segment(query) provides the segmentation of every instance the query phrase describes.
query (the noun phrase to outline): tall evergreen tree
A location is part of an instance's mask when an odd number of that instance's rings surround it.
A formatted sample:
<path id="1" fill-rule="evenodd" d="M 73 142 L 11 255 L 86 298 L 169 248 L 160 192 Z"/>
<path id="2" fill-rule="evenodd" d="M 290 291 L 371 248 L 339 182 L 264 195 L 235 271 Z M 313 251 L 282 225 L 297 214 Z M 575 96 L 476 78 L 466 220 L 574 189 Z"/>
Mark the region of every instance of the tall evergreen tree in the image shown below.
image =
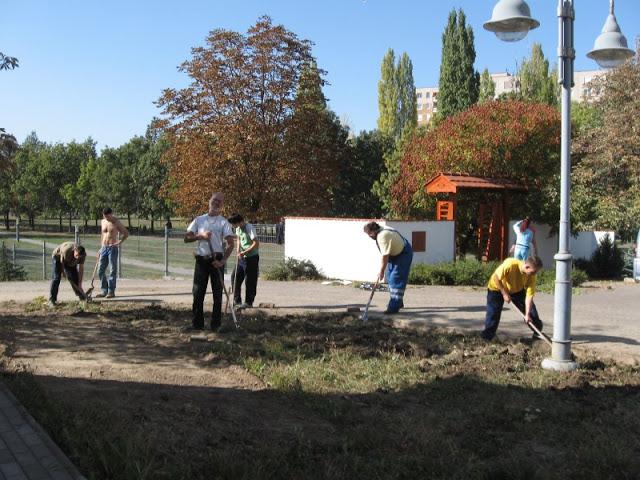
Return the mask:
<path id="1" fill-rule="evenodd" d="M 399 104 L 398 109 L 398 130 L 396 133 L 396 138 L 406 127 L 413 128 L 417 125 L 417 104 L 415 90 L 415 85 L 413 77 L 413 68 L 412 63 L 406 51 L 400 58 L 396 72 L 398 91 Z"/>
<path id="2" fill-rule="evenodd" d="M 417 110 L 415 88 L 412 63 L 407 53 L 403 53 L 396 65 L 394 52 L 391 48 L 383 59 L 381 70 L 382 77 L 379 83 L 379 98 L 380 116 L 378 120 L 378 128 L 380 133 L 384 138 L 383 145 L 385 145 L 384 158 L 384 168 L 380 177 L 375 183 L 372 190 L 386 209 L 390 204 L 390 189 L 396 181 L 399 170 L 399 160 L 404 138 L 408 136 L 414 131 L 417 124 Z"/>
<path id="3" fill-rule="evenodd" d="M 378 129 L 381 134 L 392 138 L 396 136 L 397 128 L 397 114 L 399 98 L 398 85 L 396 78 L 395 55 L 393 49 L 389 49 L 383 58 L 381 68 L 381 78 L 378 84 L 378 104 L 379 108 Z"/>
<path id="4" fill-rule="evenodd" d="M 487 68 L 485 68 L 482 74 L 480 79 L 479 94 L 479 103 L 483 103 L 491 101 L 495 98 L 495 88 L 496 86 Z"/>
<path id="5" fill-rule="evenodd" d="M 474 69 L 475 56 L 474 35 L 471 26 L 466 26 L 466 16 L 461 8 L 457 13 L 454 9 L 450 12 L 445 30 L 442 37 L 442 55 L 440 72 L 438 102 L 438 113 L 441 118 L 445 118 L 467 109 L 478 101 L 479 87 L 479 75 Z"/>
<path id="6" fill-rule="evenodd" d="M 553 106 L 558 106 L 558 87 L 555 77 L 555 70 L 549 71 L 549 62 L 545 57 L 540 44 L 534 43 L 532 47 L 531 56 L 523 60 L 517 74 L 520 84 L 520 94 L 522 99 L 538 103 L 544 103 Z"/>

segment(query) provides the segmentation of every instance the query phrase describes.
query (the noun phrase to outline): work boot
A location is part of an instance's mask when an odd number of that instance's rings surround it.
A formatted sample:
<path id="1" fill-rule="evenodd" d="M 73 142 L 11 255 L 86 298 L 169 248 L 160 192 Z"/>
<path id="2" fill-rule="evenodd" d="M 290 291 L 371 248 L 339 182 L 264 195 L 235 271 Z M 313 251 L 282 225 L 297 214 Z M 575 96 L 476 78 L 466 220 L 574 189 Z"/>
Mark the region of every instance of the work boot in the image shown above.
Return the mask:
<path id="1" fill-rule="evenodd" d="M 106 292 L 102 292 L 95 295 L 95 298 L 104 298 L 108 295 L 107 294 Z"/>
<path id="2" fill-rule="evenodd" d="M 104 297 L 107 298 L 113 298 L 115 297 L 115 293 L 114 292 L 110 292 Z"/>
<path id="3" fill-rule="evenodd" d="M 53 308 L 55 308 L 57 304 L 57 302 L 55 300 L 49 299 L 48 304 L 47 302 L 48 307 Z"/>

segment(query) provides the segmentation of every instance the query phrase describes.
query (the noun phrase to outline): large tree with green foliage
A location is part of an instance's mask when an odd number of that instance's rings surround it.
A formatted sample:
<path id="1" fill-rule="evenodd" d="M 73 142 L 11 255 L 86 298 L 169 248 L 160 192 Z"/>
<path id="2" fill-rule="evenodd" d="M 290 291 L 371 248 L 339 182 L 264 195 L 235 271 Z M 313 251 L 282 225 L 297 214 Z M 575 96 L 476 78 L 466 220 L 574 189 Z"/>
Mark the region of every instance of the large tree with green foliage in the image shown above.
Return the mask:
<path id="1" fill-rule="evenodd" d="M 479 103 L 483 103 L 494 100 L 495 96 L 495 90 L 496 86 L 487 68 L 485 68 L 481 75 L 480 79 L 479 90 Z"/>
<path id="2" fill-rule="evenodd" d="M 377 125 L 381 134 L 394 139 L 399 128 L 398 123 L 398 115 L 399 95 L 396 71 L 395 53 L 393 49 L 389 49 L 384 56 L 381 65 L 381 77 L 378 83 L 378 105 L 379 113 Z"/>
<path id="3" fill-rule="evenodd" d="M 14 201 L 12 209 L 18 216 L 27 215 L 30 226 L 34 225 L 35 217 L 44 210 L 51 185 L 51 180 L 47 175 L 51 161 L 49 150 L 50 146 L 45 142 L 39 140 L 34 131 L 24 141 L 14 156 L 15 162 L 15 180 L 11 187 L 12 197 Z"/>
<path id="4" fill-rule="evenodd" d="M 371 131 L 363 131 L 357 136 L 349 140 L 349 146 L 348 161 L 342 163 L 336 187 L 333 190 L 333 204 L 332 215 L 343 217 L 374 218 L 380 217 L 383 212 L 380 200 L 372 191 L 373 184 L 378 180 L 384 167 L 384 153 L 389 150 L 390 139 L 376 130 Z"/>
<path id="5" fill-rule="evenodd" d="M 530 57 L 523 59 L 517 74 L 519 85 L 519 93 L 521 99 L 528 101 L 547 104 L 553 106 L 558 106 L 558 101 L 559 87 L 556 78 L 556 74 L 555 70 L 549 71 L 549 62 L 545 57 L 540 44 L 534 43 L 532 48 Z"/>
<path id="6" fill-rule="evenodd" d="M 9 230 L 9 214 L 12 207 L 12 199 L 11 188 L 14 182 L 16 169 L 14 155 L 19 147 L 18 143 L 14 136 L 6 133 L 4 129 L 0 127 L 0 211 L 4 214 L 5 226 Z"/>
<path id="7" fill-rule="evenodd" d="M 592 81 L 592 89 L 601 94 L 593 104 L 596 111 L 588 111 L 581 129 L 573 142 L 572 203 L 572 216 L 575 227 L 579 229 L 613 229 L 625 238 L 632 238 L 640 226 L 640 66 L 636 58 L 626 64 Z"/>
<path id="8" fill-rule="evenodd" d="M 48 188 L 46 192 L 44 213 L 49 216 L 58 218 L 60 231 L 62 228 L 63 216 L 67 215 L 70 229 L 72 217 L 75 212 L 72 204 L 68 202 L 65 193 L 70 187 L 76 184 L 81 167 L 96 156 L 96 142 L 89 138 L 82 143 L 73 141 L 66 144 L 61 143 L 55 144 L 49 147 L 46 163 L 41 165 L 43 178 L 47 179 Z"/>
<path id="9" fill-rule="evenodd" d="M 407 53 L 403 53 L 396 65 L 394 53 L 391 48 L 383 59 L 381 70 L 381 79 L 379 83 L 379 108 L 378 129 L 384 138 L 382 145 L 386 150 L 384 154 L 384 165 L 379 178 L 373 186 L 373 191 L 386 211 L 391 201 L 390 190 L 395 181 L 399 171 L 398 159 L 405 138 L 411 135 L 417 124 L 417 117 L 415 87 L 412 63 Z"/>
<path id="10" fill-rule="evenodd" d="M 298 87 L 290 126 L 285 137 L 283 160 L 277 174 L 282 180 L 283 184 L 290 178 L 296 178 L 296 188 L 305 192 L 303 196 L 297 199 L 297 209 L 299 213 L 318 215 L 328 214 L 331 209 L 334 186 L 338 183 L 339 172 L 348 162 L 348 150 L 347 146 L 348 130 L 342 126 L 334 112 L 328 109 L 326 99 L 322 90 L 324 83 L 314 60 L 303 68 Z M 307 170 L 314 173 L 305 176 Z"/>
<path id="11" fill-rule="evenodd" d="M 405 128 L 415 128 L 417 121 L 415 86 L 413 75 L 413 65 L 408 55 L 405 51 L 396 63 L 393 49 L 389 49 L 383 58 L 381 66 L 381 78 L 378 84 L 378 102 L 379 108 L 378 131 L 394 140 L 398 139 Z"/>
<path id="12" fill-rule="evenodd" d="M 474 64 L 476 56 L 474 42 L 474 35 L 471 26 L 466 25 L 466 16 L 461 8 L 457 13 L 454 9 L 450 12 L 445 30 L 442 37 L 442 54 L 440 71 L 438 101 L 438 114 L 439 118 L 445 118 L 468 109 L 478 101 L 480 76 L 474 69 Z"/>

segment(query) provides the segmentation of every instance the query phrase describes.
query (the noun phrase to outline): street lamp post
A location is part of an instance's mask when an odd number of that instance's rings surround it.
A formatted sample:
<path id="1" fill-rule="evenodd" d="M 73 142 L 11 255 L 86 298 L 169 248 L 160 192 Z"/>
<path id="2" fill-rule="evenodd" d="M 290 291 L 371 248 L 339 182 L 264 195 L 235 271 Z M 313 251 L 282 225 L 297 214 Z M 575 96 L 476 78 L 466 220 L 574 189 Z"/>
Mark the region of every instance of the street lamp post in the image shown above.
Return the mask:
<path id="1" fill-rule="evenodd" d="M 574 44 L 574 24 L 575 14 L 572 0 L 558 0 L 559 34 L 559 82 L 562 88 L 561 105 L 561 164 L 559 242 L 558 251 L 554 258 L 556 262 L 556 276 L 554 298 L 554 322 L 552 356 L 543 360 L 542 368 L 558 371 L 571 371 L 578 366 L 572 358 L 570 333 L 571 323 L 571 279 L 572 257 L 570 250 L 570 216 L 571 130 L 571 89 L 573 85 L 573 71 L 575 55 Z M 524 0 L 500 0 L 494 8 L 491 20 L 484 24 L 484 28 L 495 33 L 498 38 L 508 41 L 516 41 L 525 37 L 529 30 L 539 27 L 539 22 L 531 18 L 529 6 Z M 626 39 L 621 33 L 614 14 L 614 0 L 610 0 L 610 12 L 602 32 L 588 56 L 594 59 L 604 68 L 611 68 L 621 64 L 634 54 L 628 49 Z"/>

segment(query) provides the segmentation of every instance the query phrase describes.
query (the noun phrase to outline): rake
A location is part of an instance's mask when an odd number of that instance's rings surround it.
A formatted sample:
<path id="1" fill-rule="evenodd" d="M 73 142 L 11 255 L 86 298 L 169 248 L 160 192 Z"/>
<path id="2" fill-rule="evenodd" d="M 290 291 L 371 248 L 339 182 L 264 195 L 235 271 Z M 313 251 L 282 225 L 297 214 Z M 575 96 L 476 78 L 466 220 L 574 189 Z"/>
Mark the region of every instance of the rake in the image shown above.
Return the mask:
<path id="1" fill-rule="evenodd" d="M 368 314 L 369 310 L 374 294 L 378 287 L 380 281 L 379 277 L 376 281 L 371 293 L 368 301 L 366 305 L 364 313 L 360 317 L 363 322 L 369 321 L 368 320 Z"/>

